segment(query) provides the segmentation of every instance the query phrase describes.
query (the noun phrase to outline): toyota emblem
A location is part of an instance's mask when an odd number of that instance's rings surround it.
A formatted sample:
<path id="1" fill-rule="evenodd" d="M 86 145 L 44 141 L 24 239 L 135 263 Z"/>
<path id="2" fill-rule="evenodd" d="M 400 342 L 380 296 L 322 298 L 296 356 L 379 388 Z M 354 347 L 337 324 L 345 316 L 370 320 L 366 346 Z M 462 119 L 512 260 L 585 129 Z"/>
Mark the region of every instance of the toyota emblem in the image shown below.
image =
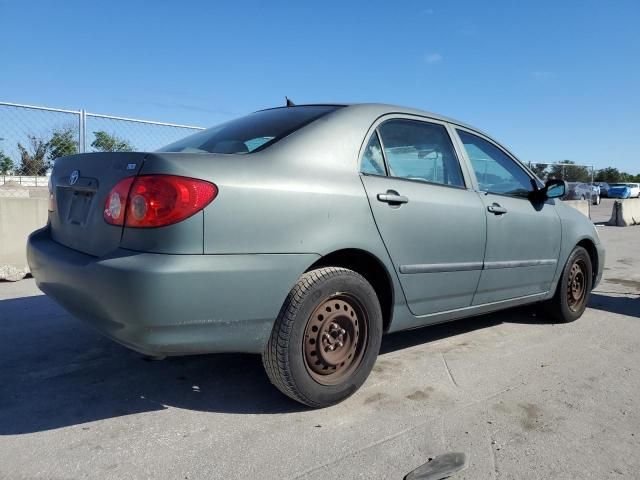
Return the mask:
<path id="1" fill-rule="evenodd" d="M 77 181 L 79 177 L 79 171 L 77 170 L 75 170 L 71 172 L 69 179 L 69 185 L 74 185 Z"/>

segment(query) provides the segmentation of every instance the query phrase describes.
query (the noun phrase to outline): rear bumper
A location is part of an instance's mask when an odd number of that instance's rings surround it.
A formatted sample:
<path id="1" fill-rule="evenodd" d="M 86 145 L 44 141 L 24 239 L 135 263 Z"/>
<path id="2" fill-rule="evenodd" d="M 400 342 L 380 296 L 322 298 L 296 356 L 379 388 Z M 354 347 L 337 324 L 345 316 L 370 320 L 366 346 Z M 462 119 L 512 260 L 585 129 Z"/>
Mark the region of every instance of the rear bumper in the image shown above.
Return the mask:
<path id="1" fill-rule="evenodd" d="M 301 273 L 319 257 L 315 254 L 221 255 L 175 255 L 143 253 L 119 249 L 102 258 L 93 257 L 60 245 L 51 239 L 49 230 L 47 226 L 30 235 L 27 246 L 28 263 L 39 288 L 75 316 L 87 322 L 109 337 L 139 352 L 151 355 L 172 355 L 223 352 L 238 352 L 259 353 L 264 349 L 276 317 L 287 294 Z"/>

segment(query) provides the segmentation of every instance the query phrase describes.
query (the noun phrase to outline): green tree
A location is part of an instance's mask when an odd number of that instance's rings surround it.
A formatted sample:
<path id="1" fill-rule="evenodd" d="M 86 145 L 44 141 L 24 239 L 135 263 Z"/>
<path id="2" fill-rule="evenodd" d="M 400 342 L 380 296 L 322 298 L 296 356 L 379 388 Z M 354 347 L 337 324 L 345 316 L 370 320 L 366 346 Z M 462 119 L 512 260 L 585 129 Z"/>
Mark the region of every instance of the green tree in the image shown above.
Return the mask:
<path id="1" fill-rule="evenodd" d="M 635 175 L 620 171 L 616 168 L 612 167 L 607 167 L 597 171 L 595 177 L 595 181 L 602 182 L 612 183 L 629 182 L 640 182 L 640 174 Z"/>
<path id="2" fill-rule="evenodd" d="M 599 182 L 614 183 L 619 182 L 621 177 L 621 172 L 617 168 L 611 167 L 607 167 L 597 171 L 595 176 L 595 180 Z"/>
<path id="3" fill-rule="evenodd" d="M 52 162 L 56 159 L 61 157 L 78 153 L 78 142 L 76 137 L 76 133 L 72 127 L 68 127 L 63 129 L 54 131 L 50 141 L 49 142 L 49 148 L 48 159 Z"/>
<path id="4" fill-rule="evenodd" d="M 551 164 L 549 177 L 566 180 L 572 182 L 591 182 L 591 172 L 589 168 L 585 166 L 575 165 L 575 162 L 569 160 L 565 160 L 552 165 Z"/>
<path id="5" fill-rule="evenodd" d="M 95 151 L 108 152 L 122 152 L 133 151 L 134 147 L 125 139 L 119 138 L 114 134 L 110 134 L 104 131 L 96 131 L 94 134 L 95 138 L 91 145 Z"/>
<path id="6" fill-rule="evenodd" d="M 0 174 L 5 175 L 11 172 L 12 172 L 15 167 L 13 160 L 2 151 L 0 149 Z"/>
<path id="7" fill-rule="evenodd" d="M 21 163 L 17 173 L 21 175 L 28 175 L 41 176 L 45 175 L 50 165 L 47 160 L 47 156 L 49 148 L 49 142 L 46 142 L 42 139 L 33 135 L 28 135 L 29 145 L 28 143 L 28 148 L 19 143 L 18 144 L 18 150 L 20 151 Z"/>
<path id="8" fill-rule="evenodd" d="M 545 180 L 547 176 L 547 170 L 548 166 L 547 164 L 531 163 L 530 168 L 540 179 Z"/>

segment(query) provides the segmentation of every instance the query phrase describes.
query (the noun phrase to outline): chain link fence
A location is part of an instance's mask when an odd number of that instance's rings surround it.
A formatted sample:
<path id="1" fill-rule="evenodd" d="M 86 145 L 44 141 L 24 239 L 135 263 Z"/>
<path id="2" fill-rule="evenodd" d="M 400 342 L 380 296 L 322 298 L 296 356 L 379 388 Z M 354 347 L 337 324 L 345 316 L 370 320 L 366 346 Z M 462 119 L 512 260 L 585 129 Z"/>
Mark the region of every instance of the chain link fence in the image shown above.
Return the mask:
<path id="1" fill-rule="evenodd" d="M 0 102 L 0 185 L 7 195 L 11 190 L 15 190 L 15 196 L 20 196 L 25 189 L 47 186 L 48 180 L 47 176 L 56 158 L 77 153 L 101 151 L 152 151 L 204 128 L 200 127 L 120 117 L 86 112 L 85 110 L 68 110 L 12 103 Z"/>
<path id="2" fill-rule="evenodd" d="M 529 167 L 541 180 L 545 181 L 549 179 L 560 179 L 565 180 L 568 184 L 568 191 L 562 200 L 583 200 L 588 201 L 589 215 L 591 218 L 591 205 L 600 205 L 601 199 L 600 188 L 594 184 L 595 169 L 593 165 L 588 165 L 578 164 L 571 162 L 545 163 L 537 163 L 529 162 Z"/>
<path id="3" fill-rule="evenodd" d="M 571 162 L 543 163 L 537 163 L 529 162 L 529 167 L 540 179 L 545 180 L 552 178 L 561 179 L 570 182 L 586 183 L 589 184 L 594 182 L 595 170 L 593 165 L 588 165 L 578 164 Z"/>

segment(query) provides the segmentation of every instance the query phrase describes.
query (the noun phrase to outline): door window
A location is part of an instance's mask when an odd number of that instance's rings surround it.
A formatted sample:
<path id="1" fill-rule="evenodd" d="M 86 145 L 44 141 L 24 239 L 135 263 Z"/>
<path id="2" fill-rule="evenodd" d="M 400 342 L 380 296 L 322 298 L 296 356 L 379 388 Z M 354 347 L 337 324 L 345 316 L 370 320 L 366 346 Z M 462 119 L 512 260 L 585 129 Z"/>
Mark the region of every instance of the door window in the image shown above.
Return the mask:
<path id="1" fill-rule="evenodd" d="M 533 189 L 531 178 L 517 163 L 496 146 L 489 142 L 477 136 L 461 130 L 457 130 L 474 170 L 481 191 L 492 193 L 526 197 Z"/>
<path id="2" fill-rule="evenodd" d="M 420 121 L 401 119 L 397 119 L 384 122 L 378 129 L 382 142 L 389 176 L 459 187 L 465 187 L 460 166 L 450 138 L 444 126 Z"/>
<path id="3" fill-rule="evenodd" d="M 374 132 L 368 143 L 362 158 L 361 171 L 366 174 L 382 175 L 386 175 L 384 164 L 384 160 L 380 143 L 377 132 Z"/>

